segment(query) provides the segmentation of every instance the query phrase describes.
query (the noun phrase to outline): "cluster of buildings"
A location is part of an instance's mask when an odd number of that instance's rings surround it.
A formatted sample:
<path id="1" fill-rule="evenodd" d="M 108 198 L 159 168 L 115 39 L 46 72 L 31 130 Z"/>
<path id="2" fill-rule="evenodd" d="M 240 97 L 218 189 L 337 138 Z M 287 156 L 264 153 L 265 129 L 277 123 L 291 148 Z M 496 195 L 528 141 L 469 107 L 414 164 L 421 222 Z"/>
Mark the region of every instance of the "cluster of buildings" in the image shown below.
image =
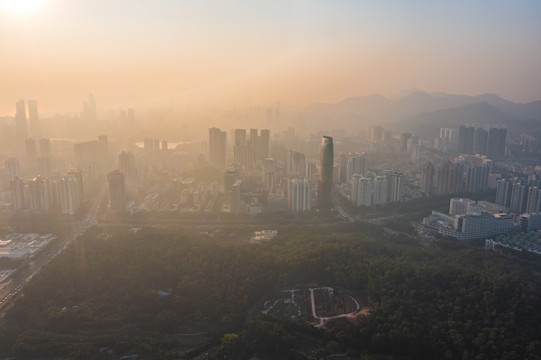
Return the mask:
<path id="1" fill-rule="evenodd" d="M 450 128 L 440 128 L 440 137 L 435 140 L 435 147 L 440 150 L 446 152 L 465 154 L 476 154 L 485 155 L 495 161 L 501 160 L 505 155 L 507 131 L 505 128 L 491 128 L 487 130 L 483 128 L 479 128 L 462 125 L 458 129 Z"/>
<path id="2" fill-rule="evenodd" d="M 439 212 L 433 211 L 431 215 L 423 219 L 423 225 L 439 232 L 440 234 L 453 237 L 459 240 L 467 240 L 487 238 L 507 234 L 519 232 L 529 232 L 541 229 L 541 213 L 538 211 L 527 213 L 518 213 L 501 204 L 484 201 L 475 201 L 465 198 L 452 198 L 450 201 L 449 214 L 444 214 Z"/>
<path id="3" fill-rule="evenodd" d="M 422 168 L 421 173 L 420 189 L 426 197 L 434 196 L 438 196 L 463 192 L 474 193 L 483 192 L 496 187 L 496 182 L 502 175 L 493 172 L 493 161 L 484 155 L 464 155 L 456 156 L 453 160 L 444 159 L 435 165 L 431 162 L 426 163 Z"/>
<path id="4" fill-rule="evenodd" d="M 285 154 L 285 162 L 270 157 L 270 131 L 265 129 L 260 131 L 251 128 L 249 132 L 244 129 L 234 129 L 233 157 L 224 173 L 224 204 L 223 211 L 237 214 L 243 212 L 248 212 L 253 215 L 266 211 L 270 212 L 288 210 L 295 213 L 311 210 L 314 196 L 317 192 L 319 208 L 326 211 L 331 209 L 331 198 L 334 169 L 334 160 L 333 141 L 332 137 L 323 136 L 320 151 L 320 164 L 315 160 L 306 159 L 305 154 L 290 148 Z M 226 133 L 216 128 L 210 128 L 209 133 L 209 162 L 214 165 L 220 167 L 225 163 L 227 150 L 226 143 Z"/>

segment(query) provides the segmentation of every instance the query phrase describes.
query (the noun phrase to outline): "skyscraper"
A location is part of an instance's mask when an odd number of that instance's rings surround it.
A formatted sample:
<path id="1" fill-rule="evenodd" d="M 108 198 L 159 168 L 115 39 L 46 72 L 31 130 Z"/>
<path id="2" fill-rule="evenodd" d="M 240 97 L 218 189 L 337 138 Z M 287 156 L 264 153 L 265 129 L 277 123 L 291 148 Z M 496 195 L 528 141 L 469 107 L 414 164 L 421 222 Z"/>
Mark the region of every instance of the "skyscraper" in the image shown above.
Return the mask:
<path id="1" fill-rule="evenodd" d="M 535 213 L 539 212 L 541 203 L 541 189 L 537 187 L 530 187 L 528 191 L 527 203 L 526 210 L 527 213 Z"/>
<path id="2" fill-rule="evenodd" d="M 27 162 L 35 163 L 37 158 L 37 154 L 36 143 L 34 139 L 30 138 L 25 140 L 25 144 L 26 158 Z"/>
<path id="3" fill-rule="evenodd" d="M 304 154 L 296 151 L 297 150 L 288 150 L 287 156 L 286 167 L 287 175 L 291 177 L 299 177 L 303 178 L 306 177 L 306 159 Z"/>
<path id="4" fill-rule="evenodd" d="M 233 151 L 234 155 L 234 162 L 240 165 L 242 169 L 247 169 L 249 154 L 249 148 L 246 141 L 247 139 L 246 133 L 246 129 L 235 129 L 234 136 L 234 147 Z"/>
<path id="5" fill-rule="evenodd" d="M 387 177 L 383 176 L 378 176 L 374 179 L 373 196 L 373 204 L 376 205 L 382 205 L 386 204 L 387 201 L 388 183 Z"/>
<path id="6" fill-rule="evenodd" d="M 31 134 L 33 138 L 38 139 L 41 137 L 41 126 L 39 120 L 38 108 L 36 100 L 28 100 L 28 109 Z"/>
<path id="7" fill-rule="evenodd" d="M 137 178 L 137 167 L 135 157 L 133 154 L 134 153 L 122 151 L 118 157 L 118 166 L 119 170 L 123 173 L 125 177 L 125 181 L 128 183 L 134 182 Z"/>
<path id="8" fill-rule="evenodd" d="M 125 210 L 126 205 L 125 194 L 125 181 L 124 174 L 117 170 L 115 170 L 108 173 L 107 177 L 109 196 L 109 205 L 112 210 L 118 211 Z"/>
<path id="9" fill-rule="evenodd" d="M 362 156 L 352 156 L 354 157 L 350 158 L 347 164 L 347 168 L 346 181 L 347 182 L 349 183 L 352 178 L 353 174 L 361 174 L 359 175 L 364 176 L 366 175 L 367 165 L 367 161 L 366 157 Z"/>
<path id="10" fill-rule="evenodd" d="M 62 214 L 69 215 L 74 215 L 80 206 L 80 188 L 82 185 L 79 180 L 76 176 L 66 176 L 58 180 L 56 184 L 60 200 L 60 205 Z"/>
<path id="11" fill-rule="evenodd" d="M 323 136 L 321 144 L 320 161 L 320 169 L 318 189 L 318 205 L 320 210 L 325 212 L 330 211 L 332 205 L 331 200 L 332 191 L 333 171 L 334 154 L 333 145 L 333 138 L 329 136 Z"/>
<path id="12" fill-rule="evenodd" d="M 27 121 L 26 114 L 25 101 L 22 99 L 16 102 L 15 128 L 15 132 L 16 147 L 19 154 L 24 154 L 24 141 L 28 138 Z"/>
<path id="13" fill-rule="evenodd" d="M 501 129 L 495 128 L 491 128 L 489 131 L 488 138 L 487 153 L 488 157 L 494 160 L 499 160 L 503 158 L 505 154 L 506 140 L 506 135 L 507 131 L 505 128 Z"/>
<path id="14" fill-rule="evenodd" d="M 505 207 L 509 207 L 510 205 L 512 189 L 512 184 L 510 181 L 503 179 L 497 181 L 496 194 L 496 198 L 495 203 L 496 203 Z"/>
<path id="15" fill-rule="evenodd" d="M 266 129 L 262 129 L 260 132 L 259 147 L 259 159 L 262 160 L 266 159 L 270 157 L 270 130 Z"/>
<path id="16" fill-rule="evenodd" d="M 475 128 L 471 127 L 463 126 L 463 125 L 459 127 L 458 148 L 458 152 L 462 154 L 472 154 L 473 150 L 474 137 L 475 133 Z"/>
<path id="17" fill-rule="evenodd" d="M 372 178 L 363 177 L 359 174 L 353 174 L 351 182 L 351 201 L 354 205 L 359 206 L 365 206 L 370 207 L 372 204 L 372 194 L 373 182 Z"/>
<path id="18" fill-rule="evenodd" d="M 10 181 L 10 186 L 12 198 L 13 208 L 15 210 L 21 210 L 25 208 L 25 185 L 22 179 L 15 175 Z"/>
<path id="19" fill-rule="evenodd" d="M 209 129 L 209 162 L 215 166 L 224 169 L 226 166 L 226 132 L 214 127 Z"/>
<path id="20" fill-rule="evenodd" d="M 290 179 L 288 182 L 288 203 L 290 211 L 295 213 L 305 211 L 309 211 L 311 208 L 311 190 L 310 181 L 306 179 Z"/>
<path id="21" fill-rule="evenodd" d="M 511 197 L 510 207 L 510 211 L 515 213 L 520 214 L 524 213 L 526 209 L 528 194 L 528 186 L 524 185 L 519 182 L 513 184 L 512 188 Z"/>
<path id="22" fill-rule="evenodd" d="M 48 138 L 44 138 L 40 139 L 40 148 L 41 156 L 44 157 L 50 157 L 51 155 L 51 150 L 50 139 Z"/>
<path id="23" fill-rule="evenodd" d="M 477 154 L 486 155 L 487 150 L 488 132 L 485 130 L 481 128 L 476 128 L 474 133 L 473 152 L 473 153 Z"/>
<path id="24" fill-rule="evenodd" d="M 430 161 L 423 166 L 421 176 L 421 190 L 425 195 L 426 197 L 430 197 L 434 192 L 434 174 L 435 170 L 434 166 Z"/>

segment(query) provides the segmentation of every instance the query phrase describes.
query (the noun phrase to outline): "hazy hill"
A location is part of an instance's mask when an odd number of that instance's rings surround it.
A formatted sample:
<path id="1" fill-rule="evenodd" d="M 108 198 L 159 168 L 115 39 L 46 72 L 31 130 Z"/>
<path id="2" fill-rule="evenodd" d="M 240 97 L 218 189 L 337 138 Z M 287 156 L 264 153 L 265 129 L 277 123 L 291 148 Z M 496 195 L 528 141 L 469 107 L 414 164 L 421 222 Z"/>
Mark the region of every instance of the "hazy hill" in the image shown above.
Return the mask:
<path id="1" fill-rule="evenodd" d="M 484 101 L 478 103 L 470 104 L 460 107 L 446 109 L 423 113 L 411 116 L 403 120 L 401 127 L 406 128 L 424 138 L 433 138 L 439 136 L 440 127 L 445 127 L 456 128 L 463 124 L 474 126 L 491 125 L 506 126 L 511 135 L 515 135 L 520 134 L 520 120 L 496 108 L 488 103 Z"/>
<path id="2" fill-rule="evenodd" d="M 380 95 L 361 96 L 349 98 L 337 103 L 322 103 L 312 105 L 304 109 L 304 115 L 314 123 L 331 121 L 336 127 L 354 127 L 378 124 L 385 126 L 392 126 L 402 130 L 414 131 L 423 137 L 432 137 L 438 135 L 440 127 L 456 127 L 462 124 L 481 125 L 501 125 L 508 126 L 511 134 L 518 134 L 529 130 L 525 122 L 520 120 L 531 120 L 527 123 L 537 129 L 537 121 L 541 122 L 541 101 L 526 103 L 516 103 L 502 98 L 494 94 L 485 94 L 474 96 L 417 91 L 407 93 L 403 96 L 390 99 Z"/>

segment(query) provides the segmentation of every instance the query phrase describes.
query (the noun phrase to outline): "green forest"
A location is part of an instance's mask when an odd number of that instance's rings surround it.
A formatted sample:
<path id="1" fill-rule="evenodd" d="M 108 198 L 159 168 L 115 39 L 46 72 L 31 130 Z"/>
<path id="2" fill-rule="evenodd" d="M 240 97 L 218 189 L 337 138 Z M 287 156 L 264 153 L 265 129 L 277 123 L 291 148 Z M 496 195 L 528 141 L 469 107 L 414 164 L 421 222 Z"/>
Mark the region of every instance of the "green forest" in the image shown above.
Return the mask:
<path id="1" fill-rule="evenodd" d="M 294 359 L 323 358 L 327 355 L 341 353 L 362 359 L 541 359 L 541 279 L 535 269 L 505 256 L 447 240 L 424 247 L 410 239 L 386 238 L 380 225 L 342 224 L 280 227 L 277 238 L 261 244 L 248 244 L 248 232 L 237 229 L 200 233 L 192 228 L 174 229 L 144 228 L 136 233 L 121 230 L 107 235 L 99 228 L 91 229 L 42 270 L 28 286 L 0 324 L 0 357 L 110 359 L 129 354 L 138 354 L 143 359 L 248 359 L 254 356 L 263 359 Z M 308 283 L 335 286 L 368 299 L 372 312 L 355 322 L 337 321 L 328 324 L 327 329 L 317 329 L 307 324 L 262 315 L 258 310 L 266 296 L 283 288 Z"/>

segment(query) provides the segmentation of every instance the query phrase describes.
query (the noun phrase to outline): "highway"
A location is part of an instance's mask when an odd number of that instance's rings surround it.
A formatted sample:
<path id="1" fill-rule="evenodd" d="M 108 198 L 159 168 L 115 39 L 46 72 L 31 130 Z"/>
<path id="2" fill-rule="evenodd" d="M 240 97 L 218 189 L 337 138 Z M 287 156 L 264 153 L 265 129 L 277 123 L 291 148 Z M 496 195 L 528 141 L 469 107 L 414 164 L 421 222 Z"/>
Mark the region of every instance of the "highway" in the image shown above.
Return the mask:
<path id="1" fill-rule="evenodd" d="M 59 241 L 49 245 L 35 256 L 31 258 L 11 275 L 9 279 L 0 284 L 0 316 L 4 316 L 4 311 L 20 294 L 26 284 L 28 284 L 39 272 L 43 267 L 57 256 L 71 244 L 76 237 L 85 233 L 87 229 L 97 224 L 96 214 L 102 198 L 105 195 L 106 187 L 104 184 L 94 199 L 92 205 L 87 214 L 80 219 L 74 222 L 71 231 Z"/>

